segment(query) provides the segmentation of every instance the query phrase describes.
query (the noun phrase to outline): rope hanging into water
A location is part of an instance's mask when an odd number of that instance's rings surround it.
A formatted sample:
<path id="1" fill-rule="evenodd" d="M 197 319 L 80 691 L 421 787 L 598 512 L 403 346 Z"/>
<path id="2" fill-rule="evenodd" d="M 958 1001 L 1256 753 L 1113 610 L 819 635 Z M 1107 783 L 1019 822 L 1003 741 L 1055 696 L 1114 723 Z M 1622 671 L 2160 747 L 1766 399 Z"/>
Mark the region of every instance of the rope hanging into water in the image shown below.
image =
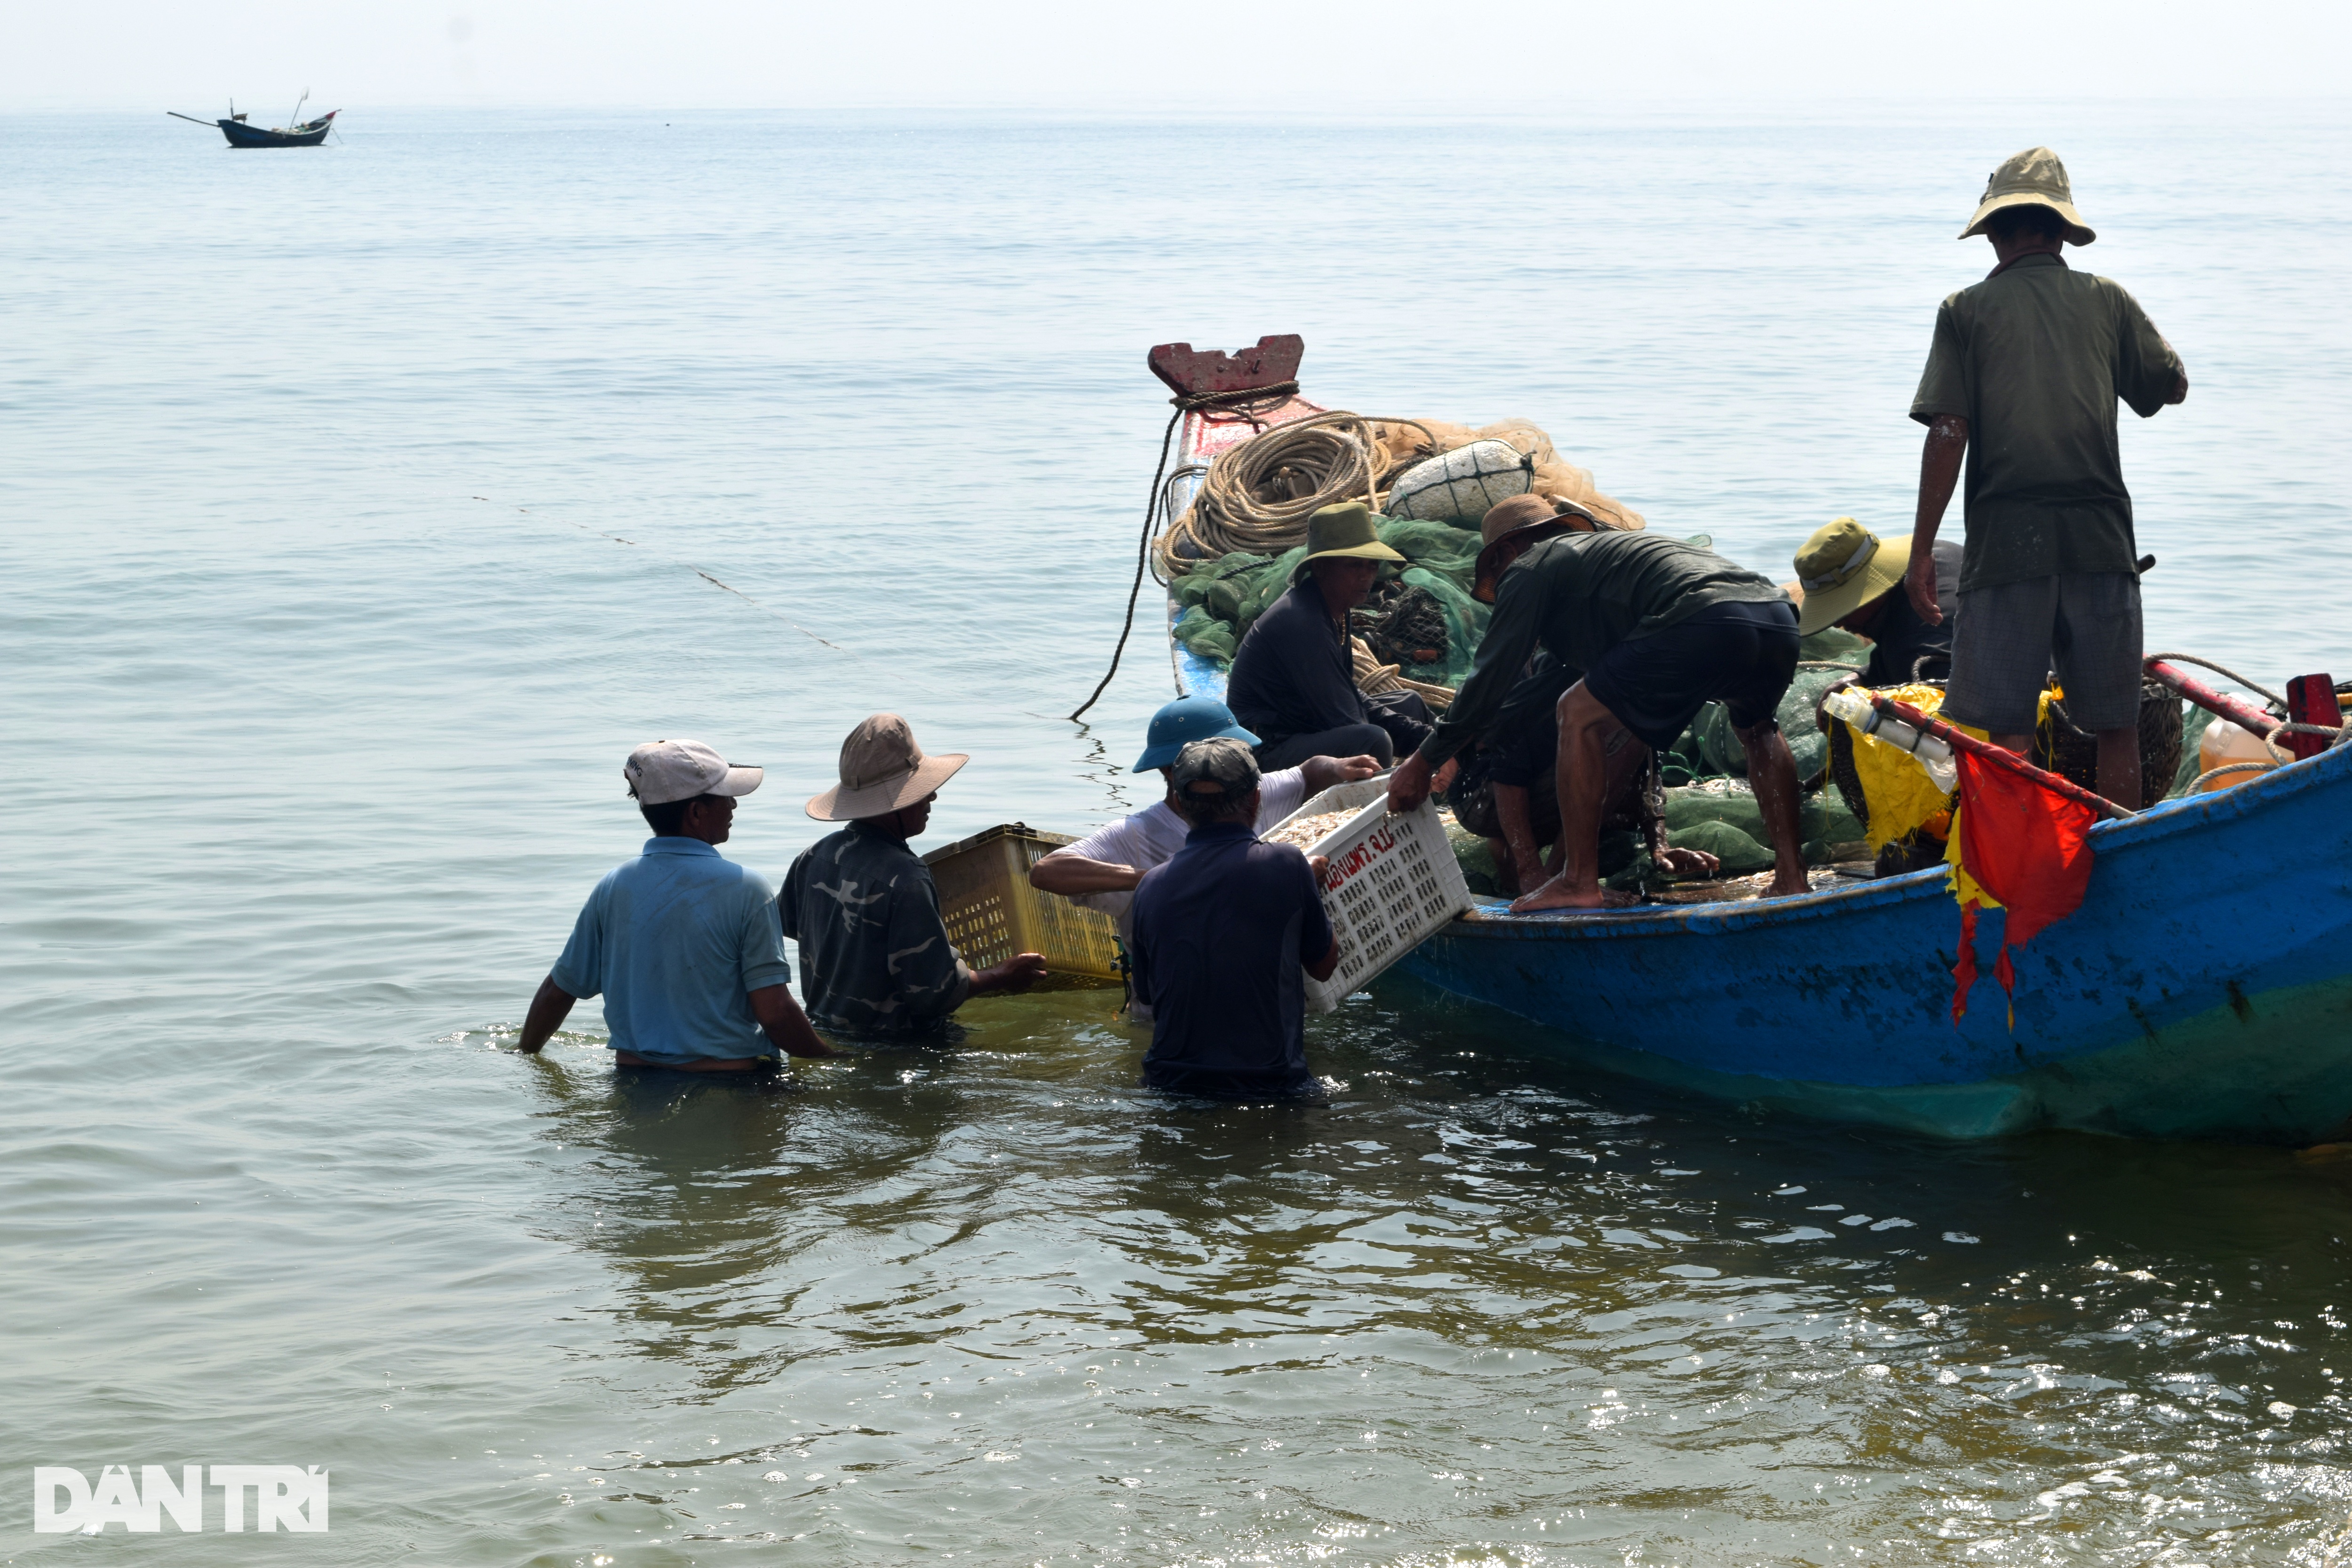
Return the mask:
<path id="1" fill-rule="evenodd" d="M 1256 414 L 1275 407 L 1297 392 L 1298 384 L 1292 381 L 1241 392 L 1171 398 L 1174 410 L 1163 432 L 1162 445 L 1149 494 L 1133 580 L 1122 627 L 1108 669 L 1088 698 L 1067 716 L 1074 722 L 1095 704 L 1114 679 L 1129 637 L 1162 500 L 1162 487 L 1174 434 L 1186 413 L 1209 407 L 1234 411 L 1257 425 Z"/>

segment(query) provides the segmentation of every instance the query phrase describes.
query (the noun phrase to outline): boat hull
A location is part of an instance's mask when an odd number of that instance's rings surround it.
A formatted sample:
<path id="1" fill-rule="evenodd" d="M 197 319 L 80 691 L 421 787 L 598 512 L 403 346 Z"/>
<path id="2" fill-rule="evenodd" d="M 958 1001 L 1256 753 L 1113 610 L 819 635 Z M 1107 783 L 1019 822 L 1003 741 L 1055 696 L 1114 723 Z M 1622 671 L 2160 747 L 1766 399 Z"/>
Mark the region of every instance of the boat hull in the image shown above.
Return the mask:
<path id="1" fill-rule="evenodd" d="M 332 114 L 312 126 L 292 131 L 253 127 L 248 124 L 228 120 L 215 121 L 233 148 L 295 147 L 316 146 L 323 143 L 331 127 Z"/>
<path id="2" fill-rule="evenodd" d="M 2137 1136 L 2309 1142 L 2352 1131 L 2352 748 L 2341 747 L 2236 789 L 2173 803 L 2093 830 L 2095 865 L 2083 906 L 2017 953 L 2014 1023 L 1992 973 L 2003 917 L 1979 917 L 1979 978 L 1962 1020 L 1949 1015 L 1959 919 L 1942 868 L 1794 898 L 1736 905 L 1658 907 L 1595 917 L 1511 917 L 1493 903 L 1451 925 L 1406 961 L 1405 969 L 1433 985 L 1549 1026 L 1559 1047 L 1600 1066 L 1738 1101 L 1961 1138 L 2063 1127 Z"/>

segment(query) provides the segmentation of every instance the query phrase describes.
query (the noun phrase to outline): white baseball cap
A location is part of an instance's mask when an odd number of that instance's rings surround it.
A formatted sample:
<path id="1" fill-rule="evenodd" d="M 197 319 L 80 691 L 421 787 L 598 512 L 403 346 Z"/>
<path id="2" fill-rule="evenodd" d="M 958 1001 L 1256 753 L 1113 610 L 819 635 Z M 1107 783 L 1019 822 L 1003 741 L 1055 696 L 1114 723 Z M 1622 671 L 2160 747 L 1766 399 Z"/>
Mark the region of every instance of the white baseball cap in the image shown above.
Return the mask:
<path id="1" fill-rule="evenodd" d="M 755 791 L 763 780 L 763 768 L 730 765 L 709 745 L 694 740 L 664 740 L 640 745 L 629 754 L 623 772 L 638 801 L 644 805 L 658 805 L 690 799 L 702 795 L 741 796 Z"/>

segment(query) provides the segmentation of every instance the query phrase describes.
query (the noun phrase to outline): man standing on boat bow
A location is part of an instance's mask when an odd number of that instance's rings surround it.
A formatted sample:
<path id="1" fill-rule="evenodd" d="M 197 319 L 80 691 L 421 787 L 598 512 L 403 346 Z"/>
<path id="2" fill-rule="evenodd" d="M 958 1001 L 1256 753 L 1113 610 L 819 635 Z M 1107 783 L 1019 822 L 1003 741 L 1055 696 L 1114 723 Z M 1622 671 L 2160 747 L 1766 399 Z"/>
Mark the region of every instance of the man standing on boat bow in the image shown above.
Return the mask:
<path id="1" fill-rule="evenodd" d="M 1556 770 L 1563 856 L 1553 877 L 1513 903 L 1514 911 L 1596 909 L 1613 901 L 1598 884 L 1599 836 L 1609 776 L 1609 742 L 1621 727 L 1654 750 L 1669 749 L 1708 700 L 1725 700 L 1775 853 L 1773 896 L 1806 891 L 1794 759 L 1778 728 L 1777 708 L 1795 673 L 1799 642 L 1796 611 L 1780 587 L 1709 550 L 1654 532 L 1594 531 L 1591 518 L 1561 513 L 1511 529 L 1488 542 L 1478 559 L 1474 595 L 1496 606 L 1471 673 L 1427 741 L 1391 775 L 1391 809 L 1412 810 L 1430 795 L 1434 773 L 1493 724 L 1538 643 L 1561 664 L 1586 672 L 1559 700 Z"/>
<path id="2" fill-rule="evenodd" d="M 2119 468 L 2117 399 L 2146 418 L 2188 395 L 2184 363 L 2119 284 L 2068 268 L 2062 247 L 2096 239 L 2074 207 L 2066 172 L 2054 152 L 2040 146 L 2013 156 L 1995 171 L 1962 237 L 1986 234 L 2000 262 L 1983 280 L 1944 300 L 1911 416 L 1927 426 L 1906 586 L 1914 612 L 1931 626 L 1942 621 L 1931 551 L 1966 455 L 1966 539 L 1945 718 L 1986 730 L 1998 745 L 2027 752 L 2046 678 L 2054 666 L 2073 721 L 2098 737 L 2098 792 L 2129 810 L 2143 805 L 2137 731 L 2143 643 L 2132 503 Z"/>

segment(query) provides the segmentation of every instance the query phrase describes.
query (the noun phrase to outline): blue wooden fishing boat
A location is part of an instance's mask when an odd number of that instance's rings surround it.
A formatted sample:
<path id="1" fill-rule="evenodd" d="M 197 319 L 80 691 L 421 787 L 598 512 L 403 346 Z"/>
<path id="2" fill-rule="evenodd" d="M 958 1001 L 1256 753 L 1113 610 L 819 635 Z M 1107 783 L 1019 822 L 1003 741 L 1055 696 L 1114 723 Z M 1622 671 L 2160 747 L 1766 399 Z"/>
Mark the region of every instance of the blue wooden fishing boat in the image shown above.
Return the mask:
<path id="1" fill-rule="evenodd" d="M 212 121 L 170 110 L 166 114 L 201 124 L 212 124 L 221 131 L 232 148 L 299 147 L 321 145 L 331 130 L 339 110 L 305 122 L 299 120 L 300 110 L 308 96 L 307 90 L 294 110 L 296 122 L 282 128 L 265 128 L 249 124 L 249 115 L 234 110 L 233 101 L 228 115 Z"/>
<path id="2" fill-rule="evenodd" d="M 1960 918 L 1943 868 L 1747 902 L 1649 906 L 1602 914 L 1515 916 L 1488 900 L 1423 943 L 1401 967 L 1440 991 L 1548 1026 L 1534 1040 L 1594 1067 L 1758 1108 L 1969 1139 L 2057 1126 L 2133 1136 L 2307 1143 L 2352 1136 L 2352 745 L 2339 745 L 2227 790 L 2183 798 L 2090 830 L 2095 863 L 2082 906 L 2015 952 L 2014 1015 L 1990 973 L 2003 930 L 1998 910 L 1979 916 L 1978 949 L 1986 970 L 1961 1020 L 1950 1016 Z M 1163 510 L 1171 519 L 1190 501 L 1209 458 L 1263 427 L 1320 411 L 1289 390 L 1278 397 L 1186 407 Z M 1169 639 L 1179 693 L 1222 694 L 1224 670 Z"/>

